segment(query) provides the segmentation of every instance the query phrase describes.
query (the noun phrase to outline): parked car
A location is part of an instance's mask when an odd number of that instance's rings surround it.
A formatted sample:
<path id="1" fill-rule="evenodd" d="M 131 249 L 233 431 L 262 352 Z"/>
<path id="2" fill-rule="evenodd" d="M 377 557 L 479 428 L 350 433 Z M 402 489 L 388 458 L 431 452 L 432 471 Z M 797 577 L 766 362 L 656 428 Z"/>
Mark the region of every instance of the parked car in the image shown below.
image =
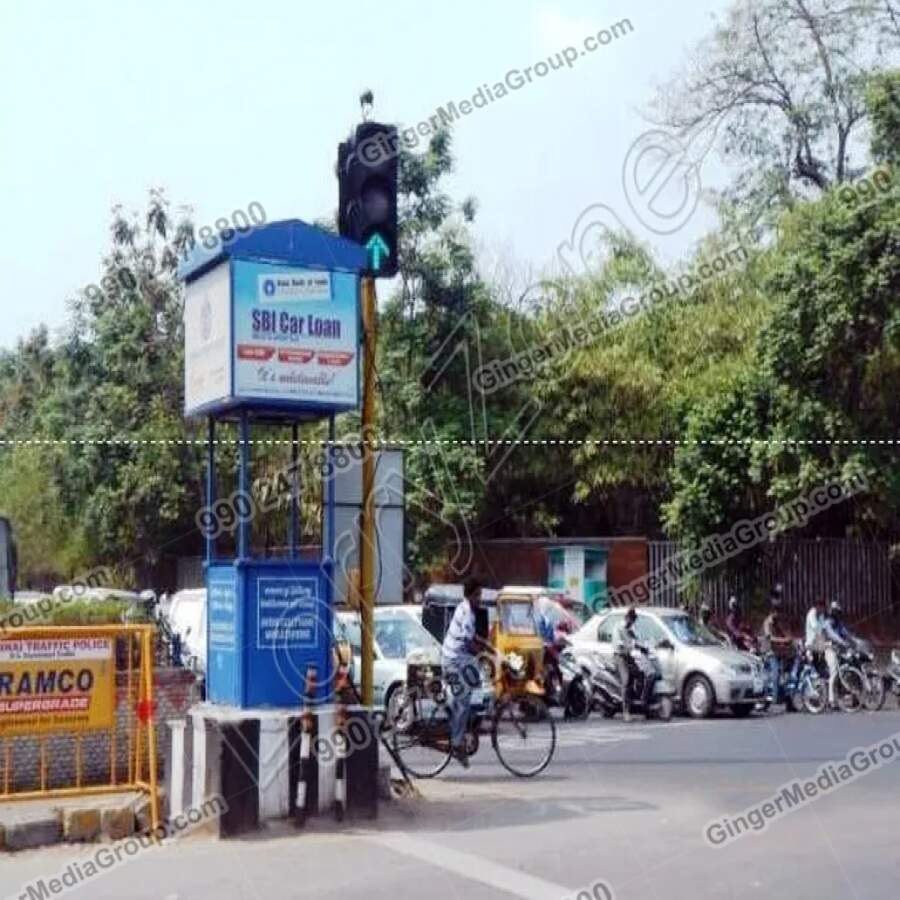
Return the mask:
<path id="1" fill-rule="evenodd" d="M 207 590 L 204 588 L 180 590 L 170 597 L 165 595 L 160 599 L 160 613 L 167 621 L 172 632 L 180 637 L 182 645 L 182 656 L 185 666 L 202 675 L 206 674 L 207 652 Z"/>
<path id="2" fill-rule="evenodd" d="M 749 715 L 757 703 L 765 699 L 765 679 L 759 662 L 751 655 L 722 646 L 714 641 L 691 616 L 680 610 L 658 607 L 637 608 L 638 616 L 635 629 L 640 638 L 656 651 L 665 678 L 674 684 L 676 698 L 688 714 L 696 718 L 708 717 L 718 708 L 728 708 L 737 716 Z M 587 663 L 612 660 L 614 652 L 612 642 L 614 630 L 624 617 L 625 609 L 613 609 L 595 615 L 572 636 L 572 645 L 577 656 Z"/>
<path id="3" fill-rule="evenodd" d="M 441 646 L 434 638 L 416 619 L 414 610 L 406 607 L 388 606 L 374 609 L 374 667 L 373 703 L 388 709 L 396 693 L 406 685 L 407 667 L 410 656 L 427 665 L 439 666 L 441 662 Z M 335 636 L 337 640 L 348 642 L 352 649 L 351 677 L 358 690 L 361 667 L 361 636 L 358 612 L 352 611 L 338 611 L 335 617 Z M 473 691 L 472 706 L 482 706 L 485 701 L 485 689 Z"/>

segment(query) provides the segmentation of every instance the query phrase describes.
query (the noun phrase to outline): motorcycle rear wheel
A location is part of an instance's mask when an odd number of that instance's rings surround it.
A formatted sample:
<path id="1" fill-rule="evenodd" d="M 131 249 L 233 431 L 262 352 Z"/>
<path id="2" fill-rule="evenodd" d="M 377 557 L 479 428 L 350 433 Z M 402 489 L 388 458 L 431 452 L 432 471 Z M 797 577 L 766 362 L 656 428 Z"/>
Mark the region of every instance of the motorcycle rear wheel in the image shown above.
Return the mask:
<path id="1" fill-rule="evenodd" d="M 660 700 L 655 715 L 660 721 L 667 722 L 671 720 L 674 709 L 674 704 L 672 698 L 668 696 L 663 696 Z"/>
<path id="2" fill-rule="evenodd" d="M 585 720 L 589 717 L 591 710 L 591 699 L 582 680 L 576 680 L 570 686 L 566 697 L 565 710 L 565 717 L 570 720 L 574 720 L 578 721 Z"/>
<path id="3" fill-rule="evenodd" d="M 872 667 L 871 669 L 864 670 L 863 674 L 868 684 L 867 689 L 863 696 L 863 703 L 866 709 L 871 712 L 875 712 L 881 710 L 884 705 L 886 698 L 886 688 L 883 676 L 876 668 Z"/>

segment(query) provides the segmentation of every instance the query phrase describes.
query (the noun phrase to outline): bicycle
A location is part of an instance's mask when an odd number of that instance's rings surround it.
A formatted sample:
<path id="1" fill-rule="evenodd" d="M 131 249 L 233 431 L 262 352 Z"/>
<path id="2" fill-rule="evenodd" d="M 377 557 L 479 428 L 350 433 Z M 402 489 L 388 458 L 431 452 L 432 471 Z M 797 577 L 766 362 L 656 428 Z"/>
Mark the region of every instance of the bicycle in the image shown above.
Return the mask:
<path id="1" fill-rule="evenodd" d="M 490 670 L 484 673 L 473 667 L 462 675 L 474 691 L 484 682 L 493 686 L 493 696 L 489 695 L 483 710 L 475 710 L 470 716 L 466 732 L 466 750 L 469 756 L 477 752 L 480 735 L 488 725 L 494 751 L 504 768 L 517 777 L 533 777 L 545 769 L 553 757 L 556 745 L 556 726 L 547 705 L 543 674 L 544 644 L 535 620 L 534 599 L 529 593 L 512 588 L 500 592 L 496 598 L 496 617 L 490 629 L 489 642 L 493 654 L 480 662 Z M 408 666 L 406 698 L 403 707 L 392 723 L 395 754 L 406 772 L 419 777 L 434 777 L 446 768 L 452 756 L 450 737 L 450 713 L 441 673 L 439 668 Z"/>
<path id="2" fill-rule="evenodd" d="M 489 733 L 493 749 L 503 767 L 517 778 L 535 777 L 549 765 L 556 748 L 556 726 L 540 689 L 536 689 L 527 672 L 525 660 L 513 654 L 500 662 L 501 677 L 494 682 L 508 683 L 498 695 L 489 695 L 482 709 L 471 708 L 466 733 L 466 754 L 471 757 L 477 752 L 482 734 Z M 410 664 L 404 698 L 390 724 L 395 756 L 406 773 L 416 778 L 433 778 L 443 772 L 453 757 L 450 736 L 450 708 L 447 691 L 439 667 Z"/>

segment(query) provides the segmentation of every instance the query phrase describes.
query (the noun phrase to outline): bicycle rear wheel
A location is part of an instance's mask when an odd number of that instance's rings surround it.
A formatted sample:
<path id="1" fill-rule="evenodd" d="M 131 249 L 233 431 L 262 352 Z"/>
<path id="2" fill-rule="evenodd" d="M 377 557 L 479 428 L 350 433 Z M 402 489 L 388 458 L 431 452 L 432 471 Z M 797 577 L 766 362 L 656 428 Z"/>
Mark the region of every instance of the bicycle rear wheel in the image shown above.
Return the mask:
<path id="1" fill-rule="evenodd" d="M 518 777 L 532 777 L 543 771 L 552 759 L 556 744 L 556 730 L 554 721 L 545 702 L 536 698 L 519 698 L 503 702 L 496 710 L 491 735 L 493 748 L 502 765 L 512 774 Z"/>
<path id="2" fill-rule="evenodd" d="M 866 692 L 866 684 L 862 672 L 854 666 L 845 665 L 840 668 L 837 681 L 838 695 L 838 702 L 841 709 L 846 712 L 858 712 L 862 707 L 863 698 Z"/>
<path id="3" fill-rule="evenodd" d="M 406 698 L 410 708 L 406 708 L 397 716 L 392 733 L 392 743 L 398 761 L 407 774 L 419 778 L 434 778 L 447 767 L 451 759 L 450 728 L 449 708 L 444 703 L 433 701 L 423 701 Z"/>

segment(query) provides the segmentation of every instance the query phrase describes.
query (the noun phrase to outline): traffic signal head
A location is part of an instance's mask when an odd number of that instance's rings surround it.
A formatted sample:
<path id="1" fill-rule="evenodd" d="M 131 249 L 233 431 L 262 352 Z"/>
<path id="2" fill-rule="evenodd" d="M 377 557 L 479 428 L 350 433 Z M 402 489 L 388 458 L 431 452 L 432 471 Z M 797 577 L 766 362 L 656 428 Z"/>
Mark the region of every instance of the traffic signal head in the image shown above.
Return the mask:
<path id="1" fill-rule="evenodd" d="M 397 273 L 398 225 L 397 219 L 398 139 L 396 127 L 367 121 L 359 126 L 350 140 L 339 145 L 338 154 L 339 201 L 339 231 L 342 236 L 362 244 L 368 251 L 368 274 L 374 277 L 390 277 Z"/>

